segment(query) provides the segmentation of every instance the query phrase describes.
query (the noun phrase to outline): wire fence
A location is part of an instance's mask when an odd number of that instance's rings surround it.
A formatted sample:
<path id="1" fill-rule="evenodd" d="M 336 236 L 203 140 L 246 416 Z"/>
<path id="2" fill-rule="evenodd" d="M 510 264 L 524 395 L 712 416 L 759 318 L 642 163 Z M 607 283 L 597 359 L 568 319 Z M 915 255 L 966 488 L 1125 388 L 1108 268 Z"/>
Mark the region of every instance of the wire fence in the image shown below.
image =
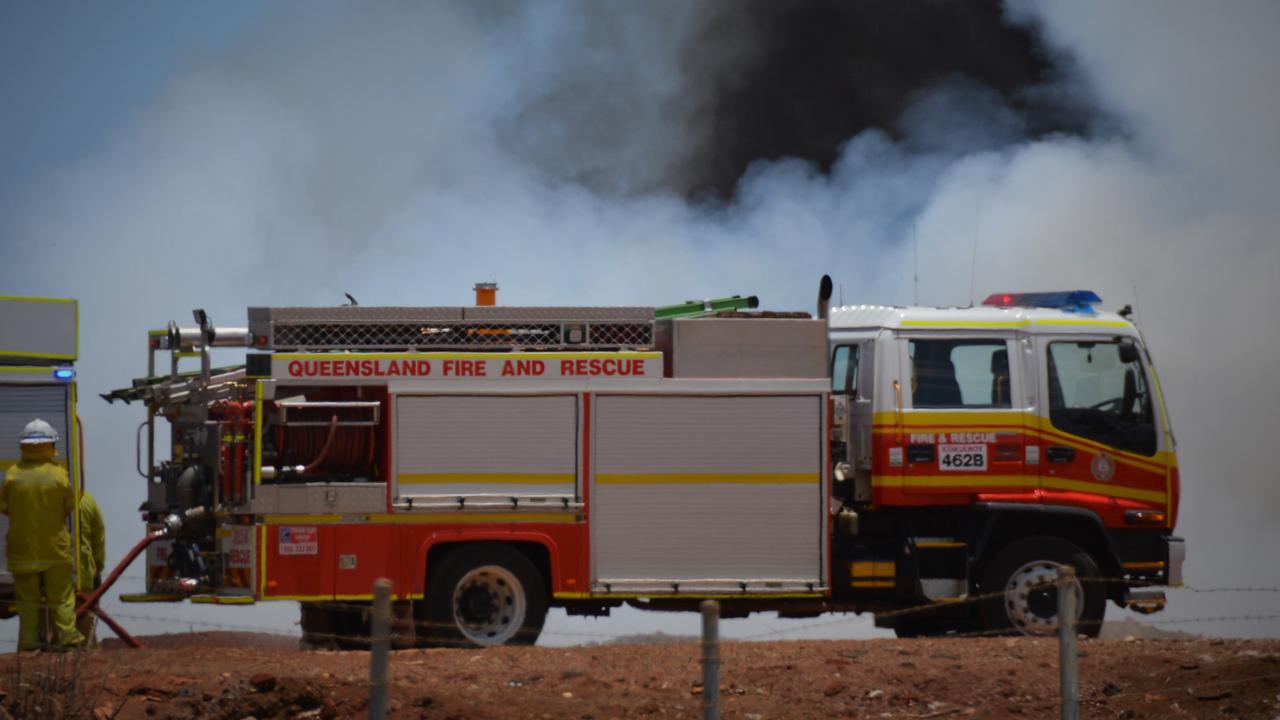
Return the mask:
<path id="1" fill-rule="evenodd" d="M 373 605 L 367 602 L 337 601 L 308 603 L 311 608 L 331 615 L 328 625 L 307 627 L 224 622 L 129 609 L 111 609 L 111 616 L 125 624 L 170 625 L 190 633 L 236 632 L 257 634 L 297 640 L 314 649 L 369 649 L 369 622 Z M 1080 696 L 1085 703 L 1118 705 L 1131 700 L 1150 703 L 1192 698 L 1204 703 L 1230 697 L 1242 688 L 1280 687 L 1280 653 L 1272 652 L 1275 671 L 1251 672 L 1239 676 L 1215 673 L 1185 681 L 1154 673 L 1143 681 L 1101 682 L 1093 672 L 1087 643 L 1081 656 L 1088 692 Z M 458 641 L 456 624 L 449 622 L 434 622 L 406 611 L 409 604 L 400 601 L 401 612 L 392 616 L 389 645 L 395 650 L 421 646 L 424 638 L 433 645 L 448 637 Z M 787 627 L 743 634 L 723 639 L 729 643 L 785 640 L 792 636 L 816 633 L 828 637 L 856 623 L 865 625 L 865 616 L 841 615 L 816 618 L 809 622 L 790 621 Z M 896 621 L 931 617 L 942 611 L 975 610 L 1006 597 L 1004 592 L 993 592 L 880 612 L 879 618 Z M 1169 618 L 1143 617 L 1140 624 L 1157 629 L 1228 623 L 1280 623 L 1280 612 L 1221 613 Z M 38 707 L 40 693 L 71 692 L 86 693 L 86 685 L 50 680 L 52 670 L 31 674 L 30 663 L 20 696 L 27 707 Z M 606 644 L 619 640 L 621 632 L 544 628 L 542 638 L 561 638 L 577 645 Z M 1280 594 L 1280 587 L 1223 586 L 1219 587 L 1190 586 L 1182 589 L 1191 593 L 1242 597 Z M 944 634 L 946 639 L 975 639 L 1022 634 L 1012 627 L 955 629 Z M 1075 630 L 1088 637 L 1097 634 L 1099 619 L 1081 618 Z M 1082 585 L 1116 583 L 1132 586 L 1132 578 L 1080 578 Z M 696 637 L 669 636 L 667 640 L 688 646 L 696 642 Z M 1280 624 L 1276 625 L 1271 637 L 1280 637 Z M 735 667 L 731 661 L 725 671 L 732 674 Z M 701 683 L 691 673 L 690 684 Z M 396 661 L 394 653 L 390 662 L 394 670 Z M 1278 696 L 1276 714 L 1280 714 L 1280 700 Z"/>
<path id="2" fill-rule="evenodd" d="M 116 619 L 149 624 L 169 624 L 193 630 L 249 632 L 286 637 L 298 637 L 300 633 L 314 639 L 348 639 L 358 636 L 358 632 L 328 633 L 300 628 L 297 621 L 287 629 L 277 625 L 244 624 L 203 620 L 190 617 L 129 610 L 112 609 L 110 615 Z M 830 612 L 835 616 L 821 617 L 810 622 L 788 619 L 786 627 L 734 635 L 725 639 L 731 641 L 754 641 L 783 640 L 815 630 L 865 624 L 867 615 L 848 613 L 837 609 Z M 1002 591 L 977 594 L 874 613 L 878 619 L 913 619 L 917 617 L 931 617 L 941 611 L 955 612 L 957 608 L 976 607 L 1005 596 Z M 1144 626 L 1156 627 L 1196 625 L 1209 623 L 1272 622 L 1280 621 L 1279 613 L 1240 613 L 1170 618 L 1144 617 L 1136 622 Z M 539 636 L 543 638 L 563 638 L 583 641 L 606 642 L 629 636 L 629 633 L 543 628 Z M 371 610 L 371 602 L 345 601 L 317 601 L 306 603 L 309 607 L 354 615 L 367 615 Z M 1180 589 L 1199 594 L 1280 594 L 1280 587 L 1210 587 L 1188 586 Z M 1010 627 L 991 629 L 953 630 L 935 634 L 953 638 L 971 638 L 1027 634 Z M 452 622 L 438 623 L 418 618 L 413 621 L 414 631 L 421 636 L 439 630 L 450 630 L 456 627 Z M 1077 623 L 1083 634 L 1092 635 L 1105 620 L 1082 619 Z M 1080 578 L 1081 583 L 1115 583 L 1133 585 L 1132 578 Z M 200 605 L 201 610 L 212 607 L 224 608 L 231 612 L 234 606 Z M 126 603 L 114 607 L 141 607 L 145 605 Z M 183 605 L 188 611 L 196 606 Z M 1280 638 L 1280 625 L 1275 633 Z"/>

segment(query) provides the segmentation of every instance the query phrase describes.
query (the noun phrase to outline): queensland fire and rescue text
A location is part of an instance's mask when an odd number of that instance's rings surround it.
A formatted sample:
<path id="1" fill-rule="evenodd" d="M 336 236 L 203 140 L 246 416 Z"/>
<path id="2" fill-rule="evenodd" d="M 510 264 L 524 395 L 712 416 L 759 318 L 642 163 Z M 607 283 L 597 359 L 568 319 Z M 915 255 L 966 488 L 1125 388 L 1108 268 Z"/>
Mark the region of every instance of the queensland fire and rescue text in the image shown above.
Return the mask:
<path id="1" fill-rule="evenodd" d="M 547 360 L 537 359 L 477 359 L 450 358 L 446 359 L 326 359 L 290 360 L 286 366 L 286 376 L 296 378 L 432 378 L 461 378 L 618 377 L 643 377 L 651 374 L 645 358 L 576 358 Z"/>

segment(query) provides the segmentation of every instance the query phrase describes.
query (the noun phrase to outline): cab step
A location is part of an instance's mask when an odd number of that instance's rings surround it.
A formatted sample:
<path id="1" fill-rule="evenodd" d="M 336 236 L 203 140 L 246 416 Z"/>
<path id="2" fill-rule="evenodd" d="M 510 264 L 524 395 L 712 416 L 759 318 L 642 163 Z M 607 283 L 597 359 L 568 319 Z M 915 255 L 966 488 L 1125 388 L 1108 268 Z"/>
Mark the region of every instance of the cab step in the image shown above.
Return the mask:
<path id="1" fill-rule="evenodd" d="M 226 595 L 204 594 L 199 594 L 190 596 L 191 603 L 204 604 L 229 605 L 248 605 L 255 604 L 256 600 L 251 595 Z"/>
<path id="2" fill-rule="evenodd" d="M 186 597 L 179 594 L 147 593 L 129 593 L 118 596 L 121 601 L 127 603 L 174 603 L 184 601 Z"/>

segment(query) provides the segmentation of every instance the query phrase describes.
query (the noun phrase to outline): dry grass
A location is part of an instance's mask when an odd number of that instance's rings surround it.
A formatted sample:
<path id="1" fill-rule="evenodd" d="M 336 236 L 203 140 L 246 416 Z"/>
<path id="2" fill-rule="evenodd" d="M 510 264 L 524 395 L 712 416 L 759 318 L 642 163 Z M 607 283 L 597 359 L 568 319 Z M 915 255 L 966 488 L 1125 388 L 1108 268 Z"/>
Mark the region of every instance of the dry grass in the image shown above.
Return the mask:
<path id="1" fill-rule="evenodd" d="M 9 718 L 47 718 L 51 720 L 102 720 L 93 712 L 102 692 L 102 684 L 85 677 L 91 670 L 84 651 L 21 653 L 15 656 L 10 671 L 4 678 L 4 698 L 0 703 L 0 707 Z"/>

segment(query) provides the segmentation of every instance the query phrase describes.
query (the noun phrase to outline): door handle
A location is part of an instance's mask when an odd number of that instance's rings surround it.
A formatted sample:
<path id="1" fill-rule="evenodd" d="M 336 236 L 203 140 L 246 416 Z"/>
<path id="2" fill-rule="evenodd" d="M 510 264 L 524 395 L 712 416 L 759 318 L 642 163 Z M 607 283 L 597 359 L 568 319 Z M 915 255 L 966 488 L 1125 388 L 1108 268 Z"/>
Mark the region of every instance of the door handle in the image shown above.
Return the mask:
<path id="1" fill-rule="evenodd" d="M 908 446 L 908 463 L 932 463 L 935 459 L 935 446 L 932 444 L 912 444 Z"/>
<path id="2" fill-rule="evenodd" d="M 1047 448 L 1047 457 L 1049 462 L 1056 463 L 1064 463 L 1071 462 L 1074 458 L 1075 454 L 1075 450 L 1071 447 L 1059 445 L 1054 445 Z"/>

